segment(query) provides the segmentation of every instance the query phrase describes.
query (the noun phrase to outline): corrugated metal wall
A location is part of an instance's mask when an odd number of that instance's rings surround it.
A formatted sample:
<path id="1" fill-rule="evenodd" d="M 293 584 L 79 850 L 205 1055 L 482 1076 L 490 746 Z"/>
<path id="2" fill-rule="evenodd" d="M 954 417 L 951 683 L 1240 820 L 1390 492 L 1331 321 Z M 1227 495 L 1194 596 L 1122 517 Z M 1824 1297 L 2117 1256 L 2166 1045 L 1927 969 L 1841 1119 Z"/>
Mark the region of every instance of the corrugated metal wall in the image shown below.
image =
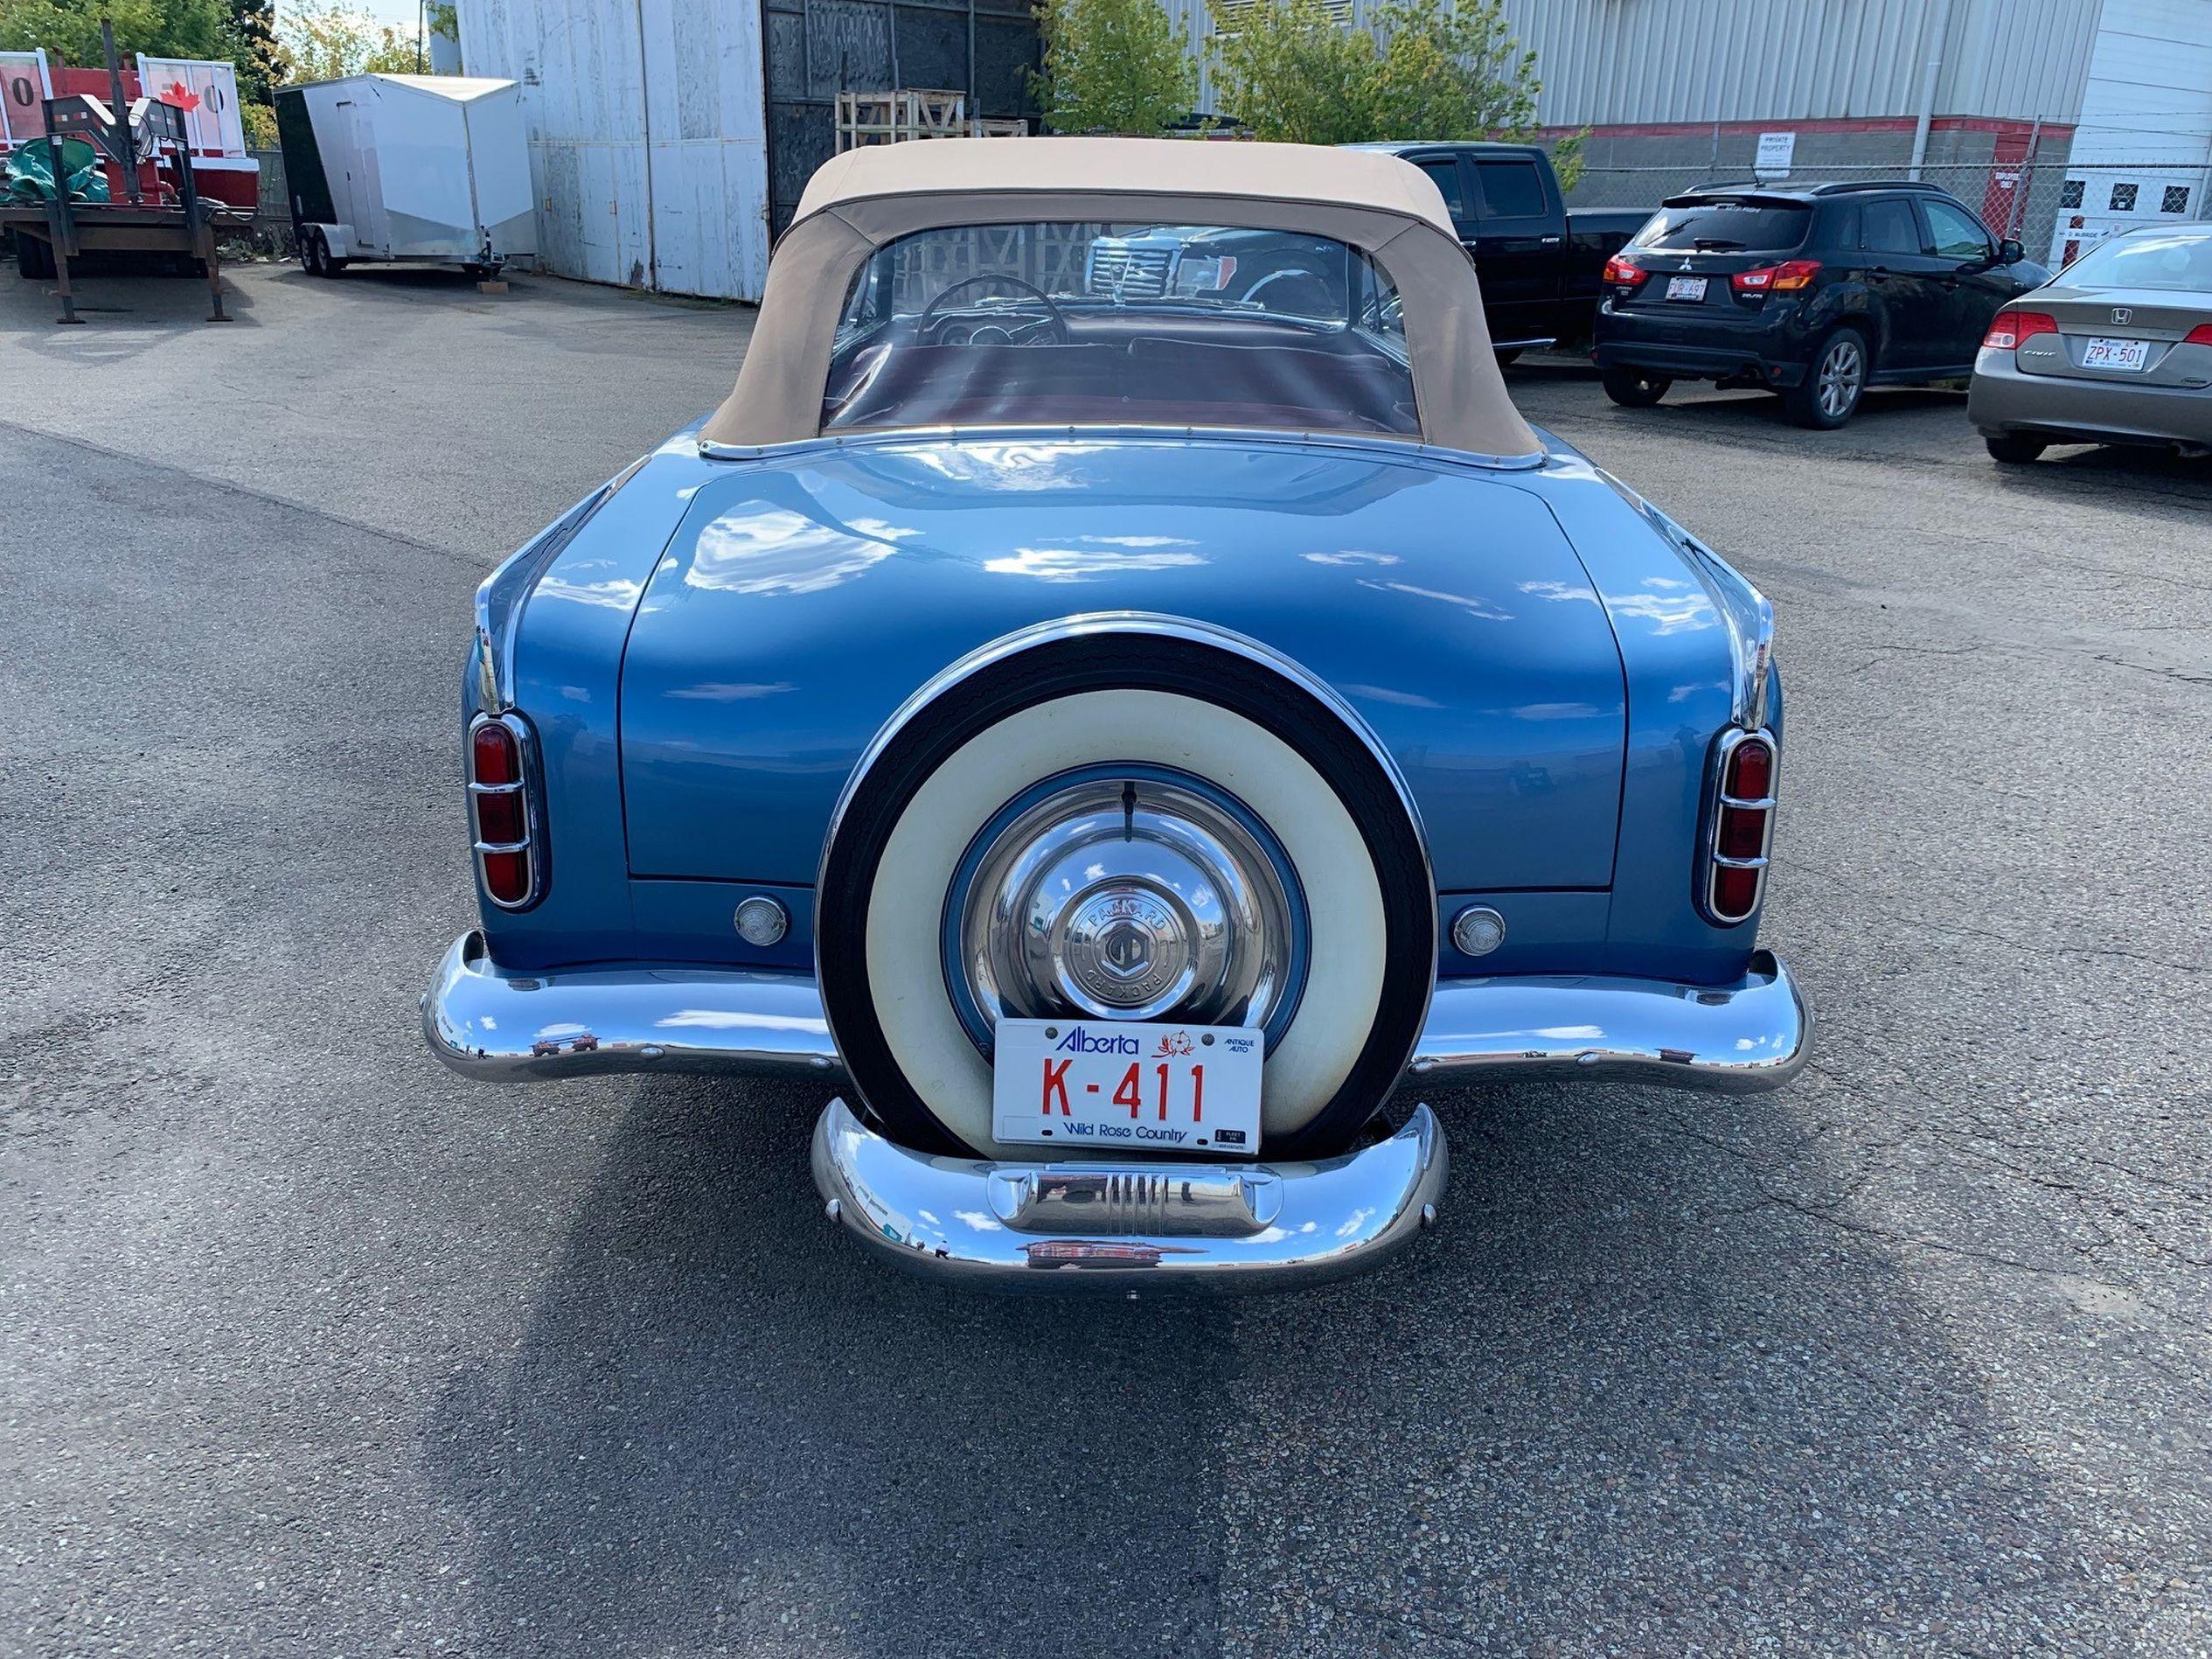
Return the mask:
<path id="1" fill-rule="evenodd" d="M 753 0 L 462 0 L 459 14 L 463 56 L 471 73 L 508 76 L 523 83 L 539 217 L 540 265 L 562 275 L 691 294 L 757 299 L 765 278 L 768 248 L 761 11 Z"/>
<path id="2" fill-rule="evenodd" d="M 1545 125 L 1592 125 L 1898 117 L 1916 115 L 1923 64 L 1938 17 L 1950 10 L 1936 113 L 2070 123 L 2077 108 L 2102 0 L 1506 0 L 1507 18 L 1525 45 L 1537 51 L 1543 88 L 1539 120 Z M 1171 16 L 1190 26 L 1194 40 L 1207 34 L 1206 0 L 1164 0 Z M 1363 0 L 1351 0 L 1355 19 L 1367 10 Z M 1201 106 L 1213 108 L 1210 83 Z"/>
<path id="3" fill-rule="evenodd" d="M 1544 88 L 1539 118 L 1548 125 L 1909 117 L 1917 113 L 1923 66 L 1939 20 L 1949 11 L 1935 113 L 2068 122 L 2076 111 L 2101 0 L 1506 0 L 1506 15 L 1526 45 L 1536 50 Z"/>

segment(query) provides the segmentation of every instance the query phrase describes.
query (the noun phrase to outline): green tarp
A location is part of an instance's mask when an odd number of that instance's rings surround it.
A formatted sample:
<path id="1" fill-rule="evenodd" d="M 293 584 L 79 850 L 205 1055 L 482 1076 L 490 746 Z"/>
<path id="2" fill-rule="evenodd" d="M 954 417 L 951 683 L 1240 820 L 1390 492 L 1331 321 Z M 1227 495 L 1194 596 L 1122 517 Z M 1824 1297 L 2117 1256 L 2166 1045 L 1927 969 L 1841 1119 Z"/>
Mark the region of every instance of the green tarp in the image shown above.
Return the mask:
<path id="1" fill-rule="evenodd" d="M 7 157 L 4 172 L 0 174 L 0 196 L 18 202 L 42 202 L 52 199 L 55 189 L 48 140 L 41 138 L 17 146 Z M 104 202 L 110 200 L 106 176 L 94 146 L 85 140 L 65 137 L 59 141 L 61 167 L 69 200 Z"/>

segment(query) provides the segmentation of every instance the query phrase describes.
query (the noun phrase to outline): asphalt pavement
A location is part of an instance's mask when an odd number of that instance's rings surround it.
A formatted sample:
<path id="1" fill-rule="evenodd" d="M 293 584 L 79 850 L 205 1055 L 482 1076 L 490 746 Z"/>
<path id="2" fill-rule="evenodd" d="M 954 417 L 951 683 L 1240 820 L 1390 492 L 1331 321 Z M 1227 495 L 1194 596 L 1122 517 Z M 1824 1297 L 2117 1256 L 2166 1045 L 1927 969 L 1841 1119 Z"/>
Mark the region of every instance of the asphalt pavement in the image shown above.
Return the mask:
<path id="1" fill-rule="evenodd" d="M 1388 1272 L 1323 1293 L 1217 1307 L 979 1300 L 880 1273 L 824 1223 L 805 1168 L 815 1090 L 616 1078 L 522 1091 L 463 1083 L 422 1052 L 414 1004 L 439 950 L 470 918 L 454 713 L 472 586 L 508 547 L 727 389 L 752 314 L 525 277 L 494 298 L 455 278 L 238 271 L 234 324 L 205 325 L 192 283 L 89 279 L 85 328 L 52 328 L 45 295 L 0 275 L 0 1653 L 541 1654 L 2202 1653 L 2212 1650 L 2212 470 L 2083 450 L 2022 471 L 1988 463 L 1954 393 L 1879 393 L 1842 432 L 1802 433 L 1756 394 L 1684 394 L 1648 412 L 1611 408 L 1585 365 L 1539 359 L 1510 377 L 1520 404 L 1736 559 L 1778 605 L 1789 728 L 1776 878 L 1763 937 L 1798 969 L 1821 1021 L 1814 1065 L 1791 1091 L 1744 1101 L 1545 1084 L 1442 1093 L 1454 1175 L 1440 1227 Z"/>

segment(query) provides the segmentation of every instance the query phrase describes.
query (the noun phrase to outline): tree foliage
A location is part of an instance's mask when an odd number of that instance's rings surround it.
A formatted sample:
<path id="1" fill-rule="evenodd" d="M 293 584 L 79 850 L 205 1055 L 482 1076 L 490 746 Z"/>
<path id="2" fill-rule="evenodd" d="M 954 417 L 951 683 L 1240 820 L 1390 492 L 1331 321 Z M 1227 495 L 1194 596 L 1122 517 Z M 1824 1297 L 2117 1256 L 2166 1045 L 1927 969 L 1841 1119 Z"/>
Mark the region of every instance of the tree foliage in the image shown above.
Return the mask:
<path id="1" fill-rule="evenodd" d="M 84 68 L 105 66 L 100 25 L 103 15 L 111 20 L 119 57 L 128 67 L 134 53 L 182 59 L 235 59 L 236 45 L 228 0 L 0 0 L 0 50 L 44 49 L 53 58 Z"/>
<path id="2" fill-rule="evenodd" d="M 276 10 L 273 0 L 228 0 L 231 38 L 241 102 L 247 105 L 267 105 L 273 87 L 281 76 L 281 59 L 276 31 Z"/>
<path id="3" fill-rule="evenodd" d="M 1255 0 L 1224 22 L 1217 45 L 1223 107 L 1258 138 L 1333 144 L 1387 140 L 1468 140 L 1525 137 L 1534 129 L 1539 91 L 1535 55 L 1513 38 L 1499 0 L 1388 0 L 1373 12 L 1371 30 L 1347 28 L 1318 0 Z"/>
<path id="4" fill-rule="evenodd" d="M 1390 136 L 1377 131 L 1375 103 L 1379 52 L 1371 34 L 1340 24 L 1321 0 L 1256 0 L 1218 21 L 1216 49 L 1222 108 L 1258 139 L 1331 145 Z"/>
<path id="5" fill-rule="evenodd" d="M 1197 67 L 1187 50 L 1185 31 L 1171 21 L 1158 0 L 1046 0 L 1035 9 L 1043 35 L 1043 70 L 1033 80 L 1037 97 L 1050 126 L 1058 132 L 1151 136 L 1188 119 L 1199 94 Z"/>
<path id="6" fill-rule="evenodd" d="M 341 3 L 322 6 L 289 6 L 279 15 L 278 38 L 283 80 L 296 84 L 368 73 L 415 73 L 424 60 L 415 35 Z"/>

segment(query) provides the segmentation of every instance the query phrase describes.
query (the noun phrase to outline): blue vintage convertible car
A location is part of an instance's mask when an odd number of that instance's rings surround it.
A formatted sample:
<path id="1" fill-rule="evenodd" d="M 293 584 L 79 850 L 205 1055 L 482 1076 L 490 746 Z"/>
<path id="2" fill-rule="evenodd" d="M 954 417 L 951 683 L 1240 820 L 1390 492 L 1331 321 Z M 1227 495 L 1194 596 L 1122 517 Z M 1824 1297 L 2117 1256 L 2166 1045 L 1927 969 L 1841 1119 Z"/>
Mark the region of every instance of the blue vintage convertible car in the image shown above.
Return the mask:
<path id="1" fill-rule="evenodd" d="M 497 1081 L 697 1070 L 795 1079 L 822 1090 L 811 1166 L 831 1220 L 877 1255 L 955 1281 L 1023 1286 L 1257 1288 L 1335 1279 L 1380 1264 L 1433 1220 L 1446 1178 L 1445 1138 L 1419 1090 L 1520 1075 L 1750 1091 L 1783 1084 L 1803 1064 L 1811 1022 L 1790 973 L 1756 939 L 1778 777 L 1781 706 L 1768 603 L 1715 553 L 1512 408 L 1491 352 L 1475 276 L 1432 183 L 1388 154 L 1249 144 L 1042 138 L 935 142 L 845 154 L 817 173 L 776 255 L 753 343 L 728 402 L 574 507 L 483 583 L 463 706 L 481 922 L 448 951 L 423 1005 L 428 1044 L 458 1071 Z M 1163 226 L 1226 246 L 1231 232 L 1296 233 L 1297 281 L 1099 284 L 1093 254 Z"/>

